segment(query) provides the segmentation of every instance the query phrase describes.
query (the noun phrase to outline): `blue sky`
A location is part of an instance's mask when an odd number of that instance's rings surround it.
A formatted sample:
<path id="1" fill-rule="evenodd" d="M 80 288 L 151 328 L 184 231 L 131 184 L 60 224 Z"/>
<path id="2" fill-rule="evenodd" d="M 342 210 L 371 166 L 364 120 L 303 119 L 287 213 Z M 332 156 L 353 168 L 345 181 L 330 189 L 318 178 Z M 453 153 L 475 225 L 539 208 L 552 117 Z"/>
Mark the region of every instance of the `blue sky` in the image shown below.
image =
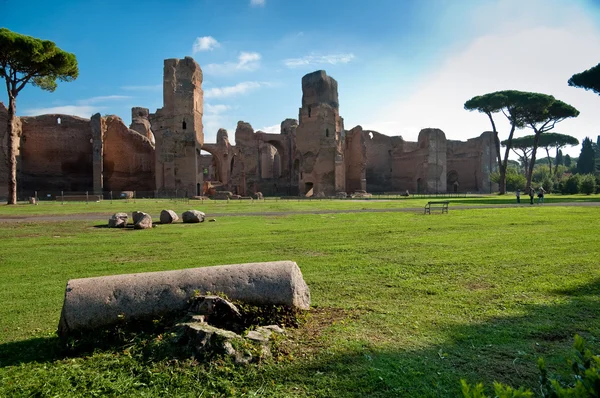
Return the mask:
<path id="1" fill-rule="evenodd" d="M 580 138 L 600 135 L 600 95 L 567 86 L 567 78 L 600 62 L 600 2 L 585 0 L 373 0 L 369 2 L 348 0 L 279 0 L 101 1 L 44 1 L 0 0 L 0 25 L 24 34 L 55 41 L 60 48 L 77 54 L 81 76 L 74 82 L 61 84 L 53 94 L 29 86 L 20 93 L 17 104 L 17 114 L 67 113 L 88 117 L 93 113 L 116 114 L 129 123 L 131 106 L 144 106 L 153 112 L 162 106 L 162 70 L 164 58 L 193 56 L 204 70 L 205 113 L 205 142 L 214 142 L 218 127 L 227 128 L 233 141 L 237 120 L 248 121 L 256 129 L 277 133 L 280 122 L 286 118 L 296 118 L 301 101 L 301 79 L 304 74 L 323 68 L 339 82 L 340 108 L 347 130 L 359 124 L 369 129 L 415 141 L 421 128 L 440 127 L 449 139 L 466 140 L 490 128 L 486 116 L 462 110 L 464 102 L 473 96 L 506 88 L 549 93 L 581 110 L 581 117 L 559 124 L 555 130 Z M 0 91 L 0 101 L 6 102 L 6 93 Z M 578 156 L 579 147 L 567 151 Z"/>

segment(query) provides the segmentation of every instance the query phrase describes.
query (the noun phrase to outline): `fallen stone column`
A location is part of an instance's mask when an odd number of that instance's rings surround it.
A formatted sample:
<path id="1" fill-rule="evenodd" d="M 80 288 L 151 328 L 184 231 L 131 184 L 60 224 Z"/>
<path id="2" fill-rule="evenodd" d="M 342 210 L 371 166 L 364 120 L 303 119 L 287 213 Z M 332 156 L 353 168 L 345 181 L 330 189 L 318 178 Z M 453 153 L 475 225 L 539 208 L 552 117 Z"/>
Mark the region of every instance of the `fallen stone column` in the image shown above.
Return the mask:
<path id="1" fill-rule="evenodd" d="M 117 323 L 122 319 L 129 320 L 148 319 L 186 310 L 189 306 L 189 299 L 198 293 L 224 294 L 230 299 L 256 305 L 283 305 L 299 309 L 310 309 L 310 292 L 296 263 L 291 261 L 270 262 L 239 264 L 145 273 L 117 275 L 68 280 L 58 331 L 60 336 L 65 337 L 71 332 L 104 327 Z"/>

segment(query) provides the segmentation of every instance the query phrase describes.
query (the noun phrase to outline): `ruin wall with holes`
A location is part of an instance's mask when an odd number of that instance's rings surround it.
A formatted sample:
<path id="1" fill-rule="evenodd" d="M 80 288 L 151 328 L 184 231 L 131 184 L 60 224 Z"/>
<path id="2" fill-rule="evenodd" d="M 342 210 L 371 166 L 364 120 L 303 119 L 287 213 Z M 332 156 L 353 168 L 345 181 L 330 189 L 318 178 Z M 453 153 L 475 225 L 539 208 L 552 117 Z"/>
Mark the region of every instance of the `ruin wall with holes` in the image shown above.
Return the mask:
<path id="1" fill-rule="evenodd" d="M 154 113 L 143 107 L 132 108 L 132 124 L 128 127 L 116 116 L 101 117 L 98 113 L 89 119 L 66 115 L 47 115 L 17 118 L 16 125 L 19 136 L 18 185 L 20 192 L 39 191 L 90 191 L 98 194 L 109 191 L 137 190 L 151 197 L 155 192 L 188 196 L 201 195 L 207 182 L 216 189 L 247 196 L 260 192 L 268 196 L 324 195 L 332 196 L 342 192 L 406 192 L 414 193 L 459 192 L 489 192 L 496 188 L 488 176 L 495 170 L 493 134 L 486 133 L 465 142 L 448 140 L 441 129 L 422 129 L 416 142 L 405 141 L 401 136 L 392 137 L 357 126 L 349 130 L 344 130 L 344 122 L 339 112 L 338 82 L 323 71 L 312 72 L 302 77 L 302 101 L 298 120 L 288 118 L 282 122 L 279 135 L 256 131 L 248 122 L 239 121 L 235 133 L 235 146 L 230 144 L 227 130 L 219 129 L 215 143 L 204 143 L 202 73 L 200 66 L 191 57 L 164 60 L 163 106 Z M 6 144 L 6 107 L 0 105 L 0 197 L 7 195 Z"/>
<path id="2" fill-rule="evenodd" d="M 21 117 L 17 119 L 18 135 L 17 180 L 18 197 L 23 198 L 33 196 L 37 191 L 38 196 L 56 195 L 62 192 L 72 192 L 96 194 L 112 190 L 148 190 L 151 195 L 154 190 L 154 146 L 149 139 L 126 126 L 121 119 L 115 116 L 101 117 L 98 113 L 90 119 L 61 114 L 48 114 L 39 116 Z M 0 153 L 0 197 L 7 197 L 6 130 L 7 109 L 0 104 L 0 130 L 3 141 Z"/>

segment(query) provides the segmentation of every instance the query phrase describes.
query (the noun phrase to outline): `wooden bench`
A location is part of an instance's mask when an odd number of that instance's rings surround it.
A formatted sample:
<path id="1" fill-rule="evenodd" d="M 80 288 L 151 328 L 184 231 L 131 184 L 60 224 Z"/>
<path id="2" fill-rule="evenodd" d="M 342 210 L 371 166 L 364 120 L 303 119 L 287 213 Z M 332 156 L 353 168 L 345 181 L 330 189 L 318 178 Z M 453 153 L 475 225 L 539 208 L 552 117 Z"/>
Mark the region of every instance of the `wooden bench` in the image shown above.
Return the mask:
<path id="1" fill-rule="evenodd" d="M 448 201 L 429 201 L 425 206 L 424 210 L 424 214 L 431 214 L 431 208 L 437 208 L 437 207 L 441 208 L 441 213 L 448 213 L 448 207 L 450 202 Z"/>

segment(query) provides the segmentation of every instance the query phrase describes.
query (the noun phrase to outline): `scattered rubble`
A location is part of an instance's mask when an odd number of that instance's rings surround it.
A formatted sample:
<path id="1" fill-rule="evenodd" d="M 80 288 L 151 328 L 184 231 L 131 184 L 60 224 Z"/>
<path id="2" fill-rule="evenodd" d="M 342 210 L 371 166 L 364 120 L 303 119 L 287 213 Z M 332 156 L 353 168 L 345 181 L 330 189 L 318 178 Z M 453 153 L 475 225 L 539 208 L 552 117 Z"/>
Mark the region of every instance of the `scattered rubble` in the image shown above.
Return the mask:
<path id="1" fill-rule="evenodd" d="M 125 228 L 127 224 L 128 216 L 126 213 L 115 213 L 109 218 L 108 223 L 108 227 L 111 228 Z"/>
<path id="2" fill-rule="evenodd" d="M 182 214 L 182 221 L 185 223 L 199 223 L 204 221 L 205 219 L 205 213 L 195 210 L 188 210 Z"/>
<path id="3" fill-rule="evenodd" d="M 179 218 L 176 213 L 172 210 L 162 210 L 160 214 L 160 220 L 161 224 L 170 224 L 179 220 Z"/>

